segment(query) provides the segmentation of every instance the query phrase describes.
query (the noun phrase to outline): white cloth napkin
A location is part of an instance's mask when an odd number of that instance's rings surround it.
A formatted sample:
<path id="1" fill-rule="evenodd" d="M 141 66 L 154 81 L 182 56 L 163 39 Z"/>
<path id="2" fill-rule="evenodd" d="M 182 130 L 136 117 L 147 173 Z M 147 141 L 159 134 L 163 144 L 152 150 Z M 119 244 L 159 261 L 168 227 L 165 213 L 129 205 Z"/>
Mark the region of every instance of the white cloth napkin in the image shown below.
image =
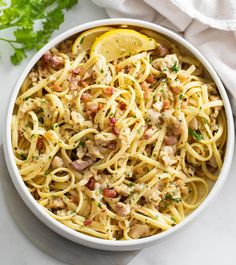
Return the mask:
<path id="1" fill-rule="evenodd" d="M 94 3 L 105 8 L 110 17 L 124 17 L 142 19 L 161 25 L 174 31 L 180 34 L 200 50 L 211 63 L 217 72 L 229 92 L 234 114 L 236 117 L 236 0 L 150 0 L 93 0 Z"/>

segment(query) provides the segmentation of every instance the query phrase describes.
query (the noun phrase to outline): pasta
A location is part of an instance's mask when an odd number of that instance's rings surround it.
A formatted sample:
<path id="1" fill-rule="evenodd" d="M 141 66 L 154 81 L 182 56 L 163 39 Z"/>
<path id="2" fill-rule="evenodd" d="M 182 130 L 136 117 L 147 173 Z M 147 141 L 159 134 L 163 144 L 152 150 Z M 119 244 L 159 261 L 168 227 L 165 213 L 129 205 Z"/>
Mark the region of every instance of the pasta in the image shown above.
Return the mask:
<path id="1" fill-rule="evenodd" d="M 109 240 L 125 240 L 136 239 L 153 235 L 169 229 L 180 222 L 202 203 L 216 180 L 222 166 L 226 140 L 226 120 L 222 101 L 215 85 L 211 80 L 207 79 L 202 66 L 195 58 L 185 53 L 175 44 L 151 31 L 139 29 L 145 35 L 155 38 L 158 43 L 157 48 L 120 58 L 108 63 L 102 54 L 90 56 L 88 50 L 83 50 L 74 55 L 70 51 L 75 38 L 68 39 L 44 54 L 25 79 L 17 99 L 12 120 L 12 146 L 19 171 L 25 184 L 37 202 L 54 218 L 70 228 L 88 235 Z"/>

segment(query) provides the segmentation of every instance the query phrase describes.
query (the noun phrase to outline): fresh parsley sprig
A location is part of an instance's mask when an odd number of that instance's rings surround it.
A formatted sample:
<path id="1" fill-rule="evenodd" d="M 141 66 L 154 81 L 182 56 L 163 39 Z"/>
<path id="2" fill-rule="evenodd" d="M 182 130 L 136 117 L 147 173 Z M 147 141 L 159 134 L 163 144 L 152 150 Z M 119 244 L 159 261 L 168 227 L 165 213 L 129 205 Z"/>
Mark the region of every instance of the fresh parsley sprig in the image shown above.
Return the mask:
<path id="1" fill-rule="evenodd" d="M 64 22 L 64 10 L 68 10 L 78 2 L 78 0 L 12 0 L 10 6 L 0 11 L 0 41 L 5 41 L 11 46 L 15 53 L 11 57 L 11 62 L 16 65 L 20 63 L 27 56 L 26 52 L 30 50 L 37 50 L 47 43 L 55 29 L 58 29 L 60 25 Z M 13 32 L 14 38 L 11 39 L 1 38 L 1 30 L 8 29 L 13 27 Z M 4 0 L 0 0 L 0 7 L 4 8 L 6 4 Z M 35 23 L 41 24 L 41 28 L 39 30 L 35 30 Z"/>

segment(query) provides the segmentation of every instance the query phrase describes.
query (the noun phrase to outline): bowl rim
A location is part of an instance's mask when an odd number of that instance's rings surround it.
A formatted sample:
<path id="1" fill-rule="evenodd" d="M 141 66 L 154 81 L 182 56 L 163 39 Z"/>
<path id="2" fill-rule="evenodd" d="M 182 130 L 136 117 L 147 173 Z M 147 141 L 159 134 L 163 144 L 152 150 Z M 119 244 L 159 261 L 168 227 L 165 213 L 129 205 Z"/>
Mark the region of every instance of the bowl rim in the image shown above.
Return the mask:
<path id="1" fill-rule="evenodd" d="M 4 142 L 3 140 L 5 158 L 10 175 L 15 187 L 23 200 L 30 210 L 47 226 L 57 233 L 70 240 L 80 244 L 94 248 L 108 250 L 133 250 L 143 248 L 169 236 L 180 230 L 202 212 L 209 203 L 216 195 L 219 191 L 227 177 L 233 157 L 234 145 L 234 122 L 231 108 L 227 94 L 221 81 L 214 69 L 208 61 L 194 46 L 177 34 L 159 25 L 136 19 L 117 18 L 113 19 L 105 19 L 93 21 L 76 26 L 64 32 L 51 40 L 34 55 L 20 74 L 16 82 L 13 90 L 11 94 L 6 117 L 6 125 L 4 133 Z M 172 39 L 181 46 L 182 46 L 200 61 L 216 84 L 224 104 L 227 122 L 227 142 L 223 166 L 221 170 L 220 175 L 207 196 L 197 209 L 196 209 L 180 223 L 166 231 L 160 233 L 149 237 L 124 241 L 114 241 L 103 239 L 93 237 L 71 229 L 56 220 L 47 213 L 37 202 L 31 195 L 18 171 L 14 158 L 11 142 L 11 120 L 14 106 L 20 88 L 25 78 L 34 65 L 45 52 L 62 41 L 78 33 L 91 28 L 102 26 L 119 25 L 123 24 L 145 28 L 161 34 Z"/>

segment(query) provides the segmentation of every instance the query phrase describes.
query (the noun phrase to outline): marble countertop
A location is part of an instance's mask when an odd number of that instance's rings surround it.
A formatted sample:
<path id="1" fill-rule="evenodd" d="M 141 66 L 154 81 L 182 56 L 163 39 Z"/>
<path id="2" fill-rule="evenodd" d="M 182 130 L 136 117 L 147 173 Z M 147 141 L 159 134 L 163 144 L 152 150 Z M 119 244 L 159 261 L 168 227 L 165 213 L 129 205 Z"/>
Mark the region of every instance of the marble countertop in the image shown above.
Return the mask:
<path id="1" fill-rule="evenodd" d="M 233 163 L 229 176 L 223 188 L 217 197 L 194 222 L 187 226 L 178 234 L 157 245 L 145 249 L 141 251 L 119 253 L 99 251 L 80 246 L 65 239 L 51 231 L 38 220 L 29 210 L 25 205 L 17 193 L 12 183 L 6 167 L 3 155 L 2 141 L 2 133 L 4 129 L 4 121 L 9 98 L 14 84 L 20 73 L 29 60 L 29 58 L 23 62 L 20 66 L 12 66 L 9 61 L 10 49 L 6 44 L 0 43 L 0 50 L 1 54 L 0 63 L 0 78 L 1 82 L 0 103 L 0 210 L 0 255 L 1 259 L 0 264 L 9 265 L 43 265 L 69 264 L 74 265 L 91 265 L 95 263 L 98 265 L 172 265 L 188 265 L 211 264 L 218 265 L 222 264 L 227 265 L 231 265 L 236 264 L 236 180 L 235 176 L 236 168 L 236 163 Z M 65 23 L 61 26 L 60 30 L 54 33 L 54 36 L 68 29 L 81 23 L 97 19 L 106 18 L 107 16 L 104 10 L 92 4 L 91 0 L 81 0 L 78 5 L 67 13 L 65 19 Z M 5 32 L 6 35 L 10 33 Z"/>

